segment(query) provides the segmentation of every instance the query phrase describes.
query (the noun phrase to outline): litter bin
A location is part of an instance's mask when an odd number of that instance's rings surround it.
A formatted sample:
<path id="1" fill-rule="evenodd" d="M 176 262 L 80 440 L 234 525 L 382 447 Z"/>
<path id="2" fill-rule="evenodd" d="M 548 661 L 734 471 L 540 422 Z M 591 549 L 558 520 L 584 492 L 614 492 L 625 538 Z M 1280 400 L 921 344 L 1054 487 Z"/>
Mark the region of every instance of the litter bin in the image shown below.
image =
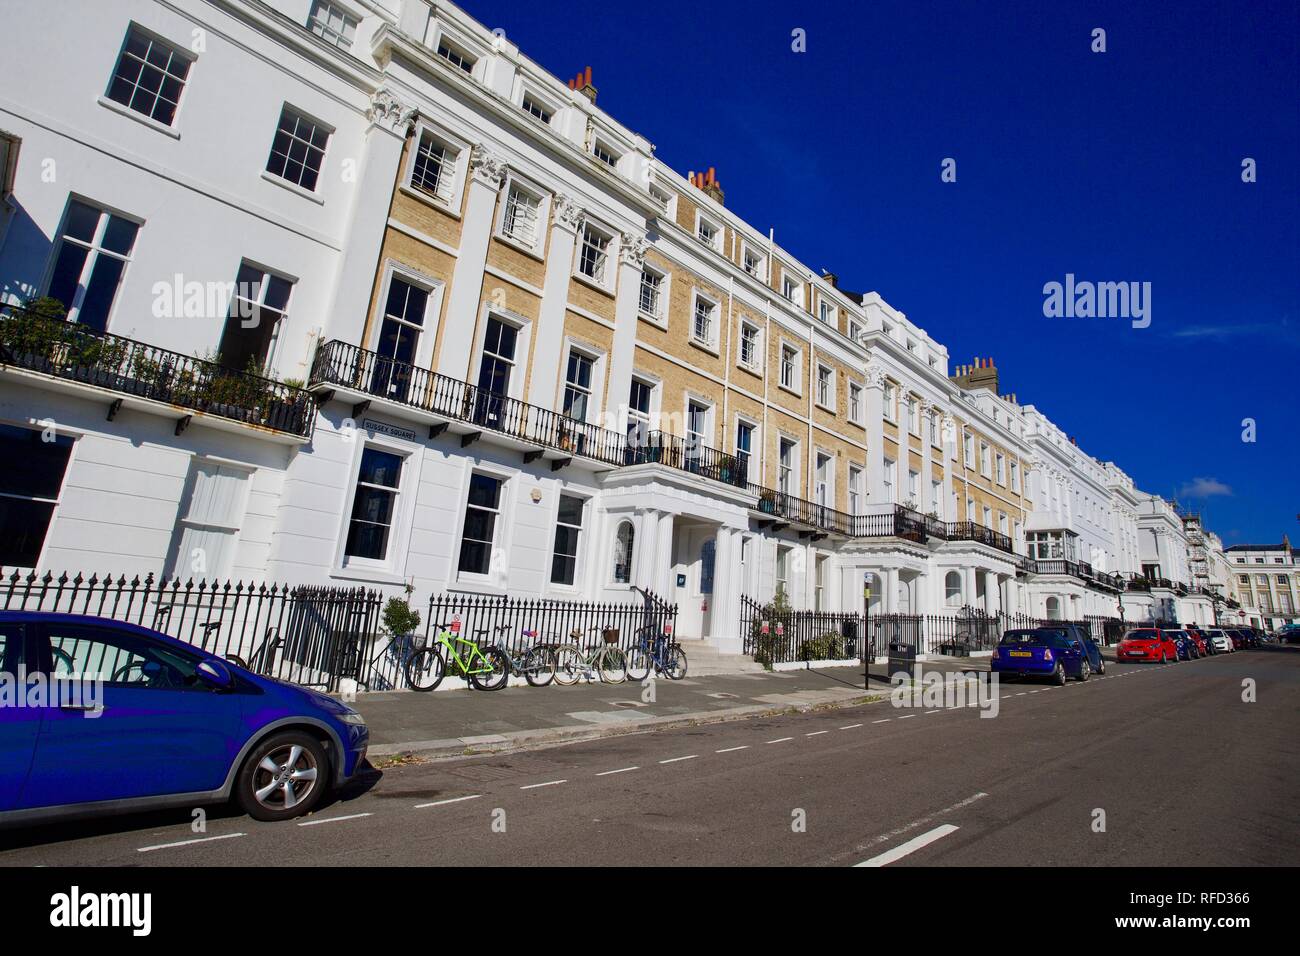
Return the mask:
<path id="1" fill-rule="evenodd" d="M 892 681 L 895 674 L 900 673 L 906 674 L 909 678 L 914 679 L 917 650 L 915 645 L 898 642 L 891 642 L 888 646 L 888 656 L 887 677 Z"/>

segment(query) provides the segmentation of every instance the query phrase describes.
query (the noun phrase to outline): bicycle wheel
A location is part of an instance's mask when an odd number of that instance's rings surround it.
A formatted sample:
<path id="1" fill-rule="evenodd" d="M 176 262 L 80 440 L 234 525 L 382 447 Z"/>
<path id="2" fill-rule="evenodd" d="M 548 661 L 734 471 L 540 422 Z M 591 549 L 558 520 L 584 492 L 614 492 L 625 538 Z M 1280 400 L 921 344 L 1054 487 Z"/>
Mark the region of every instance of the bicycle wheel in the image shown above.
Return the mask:
<path id="1" fill-rule="evenodd" d="M 445 675 L 446 665 L 445 660 L 437 648 L 426 648 L 417 652 L 407 659 L 403 669 L 406 682 L 411 689 L 420 692 L 428 692 L 437 688 Z"/>
<path id="2" fill-rule="evenodd" d="M 674 645 L 666 650 L 666 660 L 665 673 L 672 680 L 680 680 L 686 676 L 688 666 L 686 652 L 678 645 Z"/>
<path id="3" fill-rule="evenodd" d="M 626 658 L 623 652 L 615 646 L 607 646 L 597 654 L 597 665 L 602 682 L 611 683 L 621 683 L 627 680 L 628 674 Z"/>
<path id="4" fill-rule="evenodd" d="M 535 687 L 543 687 L 548 685 L 554 680 L 556 673 L 553 653 L 550 649 L 543 647 L 533 647 L 526 652 L 523 659 L 523 673 L 528 683 Z"/>
<path id="5" fill-rule="evenodd" d="M 562 686 L 570 686 L 576 683 L 587 669 L 585 656 L 579 647 L 572 644 L 563 644 L 554 649 L 554 681 Z"/>
<path id="6" fill-rule="evenodd" d="M 627 678 L 631 681 L 642 681 L 646 679 L 650 672 L 652 661 L 649 653 L 642 645 L 638 644 L 626 652 Z"/>
<path id="7" fill-rule="evenodd" d="M 497 647 L 491 645 L 481 648 L 481 655 L 471 666 L 470 680 L 477 689 L 487 691 L 498 690 L 506 686 L 510 673 L 510 662 L 508 656 Z"/>

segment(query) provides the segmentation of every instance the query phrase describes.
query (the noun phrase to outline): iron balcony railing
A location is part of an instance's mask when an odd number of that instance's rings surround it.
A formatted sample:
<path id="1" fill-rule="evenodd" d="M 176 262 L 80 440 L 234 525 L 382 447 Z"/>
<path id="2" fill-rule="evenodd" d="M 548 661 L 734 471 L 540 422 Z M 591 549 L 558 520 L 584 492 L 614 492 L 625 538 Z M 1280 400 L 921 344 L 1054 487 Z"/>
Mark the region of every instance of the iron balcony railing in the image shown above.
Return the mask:
<path id="1" fill-rule="evenodd" d="M 1006 535 L 972 521 L 961 521 L 948 524 L 948 540 L 956 540 L 975 541 L 1010 553 L 1014 551 L 1011 538 Z"/>
<path id="2" fill-rule="evenodd" d="M 623 434 L 419 367 L 392 359 L 333 339 L 319 348 L 312 369 L 311 384 L 347 388 L 544 447 L 619 467 L 655 463 L 744 488 L 743 466 L 739 459 L 697 442 L 662 432 Z"/>
<path id="3" fill-rule="evenodd" d="M 151 400 L 253 426 L 306 438 L 311 436 L 315 420 L 316 402 L 307 391 L 254 374 L 233 370 L 223 366 L 75 323 L 11 306 L 0 306 L 0 363 L 65 380 L 102 388 L 127 396 Z"/>
<path id="4" fill-rule="evenodd" d="M 815 503 L 791 494 L 750 482 L 747 489 L 757 496 L 757 510 L 766 515 L 819 528 L 827 531 L 849 536 L 858 535 L 855 522 L 860 519 L 830 507 Z"/>

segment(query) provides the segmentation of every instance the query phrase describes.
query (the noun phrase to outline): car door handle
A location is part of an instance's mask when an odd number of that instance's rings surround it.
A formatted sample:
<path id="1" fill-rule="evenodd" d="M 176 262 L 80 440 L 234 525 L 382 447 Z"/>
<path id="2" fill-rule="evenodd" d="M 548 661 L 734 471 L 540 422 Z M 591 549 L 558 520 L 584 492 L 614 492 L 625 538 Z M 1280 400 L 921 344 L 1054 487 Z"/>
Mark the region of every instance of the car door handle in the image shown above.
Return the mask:
<path id="1" fill-rule="evenodd" d="M 59 705 L 59 709 L 65 711 L 83 712 L 95 710 L 96 706 L 88 704 L 80 704 L 64 703 Z"/>

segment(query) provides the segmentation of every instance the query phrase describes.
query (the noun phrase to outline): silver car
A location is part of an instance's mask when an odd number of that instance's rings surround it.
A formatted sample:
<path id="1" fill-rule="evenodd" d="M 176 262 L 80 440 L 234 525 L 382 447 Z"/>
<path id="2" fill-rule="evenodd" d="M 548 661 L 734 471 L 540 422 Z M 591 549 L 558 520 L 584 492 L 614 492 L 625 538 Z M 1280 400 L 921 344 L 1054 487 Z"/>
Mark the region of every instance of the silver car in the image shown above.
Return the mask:
<path id="1" fill-rule="evenodd" d="M 1224 631 L 1215 629 L 1205 631 L 1205 638 L 1212 646 L 1216 653 L 1231 653 L 1234 649 L 1234 645 L 1232 640 Z"/>

